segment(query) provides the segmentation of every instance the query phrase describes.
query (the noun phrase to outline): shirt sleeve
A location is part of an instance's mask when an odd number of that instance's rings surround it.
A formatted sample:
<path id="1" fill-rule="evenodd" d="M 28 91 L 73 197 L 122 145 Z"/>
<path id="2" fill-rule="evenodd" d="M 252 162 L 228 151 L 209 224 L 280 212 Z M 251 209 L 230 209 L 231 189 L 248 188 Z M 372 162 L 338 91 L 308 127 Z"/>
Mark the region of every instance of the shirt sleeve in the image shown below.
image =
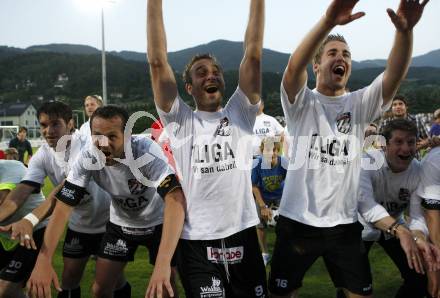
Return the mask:
<path id="1" fill-rule="evenodd" d="M 295 96 L 295 100 L 293 104 L 290 103 L 289 98 L 285 89 L 282 80 L 280 90 L 281 102 L 284 114 L 286 118 L 286 123 L 292 123 L 297 122 L 305 108 L 308 100 L 313 100 L 314 96 L 313 92 L 307 86 L 307 79 L 303 86 Z M 291 129 L 291 127 L 288 128 Z"/>
<path id="2" fill-rule="evenodd" d="M 235 120 L 242 120 L 246 127 L 242 127 L 248 134 L 253 134 L 253 129 L 255 122 L 257 112 L 261 103 L 261 99 L 257 104 L 251 104 L 248 98 L 238 86 L 236 90 L 229 100 L 224 109 L 233 115 Z"/>
<path id="3" fill-rule="evenodd" d="M 422 231 L 425 235 L 426 237 L 428 234 L 428 230 L 421 205 L 421 198 L 417 195 L 415 191 L 414 191 L 410 199 L 410 208 L 409 213 L 410 217 L 409 228 L 411 230 L 418 230 Z"/>
<path id="4" fill-rule="evenodd" d="M 178 135 L 186 126 L 186 122 L 190 119 L 193 112 L 191 108 L 183 101 L 178 94 L 169 112 L 168 113 L 162 110 L 157 106 L 156 107 L 159 116 L 163 124 L 167 130 L 169 135 Z"/>
<path id="5" fill-rule="evenodd" d="M 46 166 L 45 157 L 46 151 L 42 148 L 40 148 L 32 158 L 29 163 L 28 168 L 25 175 L 24 174 L 23 181 L 21 182 L 28 184 L 33 184 L 38 183 L 36 184 L 43 185 L 44 183 L 44 179 L 46 178 L 47 174 L 45 166 Z"/>
<path id="6" fill-rule="evenodd" d="M 92 170 L 87 169 L 87 163 L 94 159 L 87 151 L 81 153 L 78 157 L 73 163 L 69 172 L 67 176 L 67 181 L 70 183 L 75 185 L 79 187 L 85 188 L 87 187 L 92 175 Z"/>
<path id="7" fill-rule="evenodd" d="M 427 203 L 433 203 L 433 205 L 440 205 L 440 158 L 435 158 L 440 156 L 440 149 L 433 149 L 423 161 L 421 165 L 422 168 L 421 171 L 420 183 L 417 190 L 417 194 L 422 198 L 424 207 L 427 208 L 429 204 L 425 205 Z"/>
<path id="8" fill-rule="evenodd" d="M 389 216 L 389 214 L 383 206 L 376 202 L 374 195 L 373 187 L 372 182 L 372 171 L 365 170 L 361 170 L 360 180 L 360 184 L 358 196 L 359 196 L 358 205 L 359 212 L 367 223 L 373 223 L 385 217 Z"/>
<path id="9" fill-rule="evenodd" d="M 354 92 L 362 92 L 361 103 L 361 107 L 362 123 L 367 124 L 372 122 L 380 116 L 384 112 L 390 108 L 391 102 L 384 106 L 383 105 L 383 86 L 383 72 L 368 86 L 362 89 Z"/>

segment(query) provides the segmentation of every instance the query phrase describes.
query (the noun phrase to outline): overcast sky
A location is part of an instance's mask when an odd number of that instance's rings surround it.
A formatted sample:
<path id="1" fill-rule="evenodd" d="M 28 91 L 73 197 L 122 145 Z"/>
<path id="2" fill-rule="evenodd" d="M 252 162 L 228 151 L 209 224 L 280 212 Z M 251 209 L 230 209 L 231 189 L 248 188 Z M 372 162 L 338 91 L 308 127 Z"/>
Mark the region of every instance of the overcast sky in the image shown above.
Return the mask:
<path id="1" fill-rule="evenodd" d="M 29 46 L 53 43 L 64 43 L 88 45 L 101 49 L 100 9 L 92 6 L 87 7 L 87 3 L 94 0 L 0 0 L 0 45 L 4 45 L 24 48 Z M 169 51 L 175 51 L 205 43 L 218 39 L 242 41 L 248 16 L 249 0 L 164 0 L 164 15 L 167 34 Z M 264 47 L 289 54 L 325 11 L 331 0 L 266 0 L 266 25 Z M 394 35 L 394 28 L 387 15 L 386 8 L 396 9 L 400 0 L 360 0 L 355 11 L 366 11 L 366 16 L 348 25 L 335 28 L 334 32 L 344 34 L 351 47 L 353 59 L 358 60 L 381 58 L 387 58 Z M 113 0 L 114 3 L 105 7 L 106 50 L 127 50 L 145 52 L 146 44 L 145 28 L 146 18 L 146 0 Z M 440 0 L 431 0 L 426 7 L 424 15 L 415 30 L 414 55 L 424 54 L 432 50 L 440 49 Z"/>

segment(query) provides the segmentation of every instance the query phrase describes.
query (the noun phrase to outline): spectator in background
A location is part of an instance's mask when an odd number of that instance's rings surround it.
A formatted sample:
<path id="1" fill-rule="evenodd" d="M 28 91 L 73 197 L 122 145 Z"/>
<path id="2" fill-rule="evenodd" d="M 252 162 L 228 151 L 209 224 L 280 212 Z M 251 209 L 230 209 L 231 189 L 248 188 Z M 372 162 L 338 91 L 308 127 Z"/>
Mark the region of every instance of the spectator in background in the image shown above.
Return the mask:
<path id="1" fill-rule="evenodd" d="M 437 109 L 434 113 L 433 120 L 433 124 L 430 130 L 429 134 L 431 138 L 435 136 L 440 136 L 440 109 Z"/>
<path id="2" fill-rule="evenodd" d="M 89 137 L 91 138 L 91 132 L 89 120 L 92 115 L 96 109 L 102 106 L 103 106 L 103 101 L 100 95 L 88 95 L 84 100 L 84 109 L 86 114 L 89 119 L 81 125 L 79 131 L 82 136 Z"/>
<path id="3" fill-rule="evenodd" d="M 30 143 L 26 138 L 27 134 L 27 128 L 23 127 L 20 127 L 18 133 L 16 137 L 10 141 L 9 146 L 9 148 L 16 148 L 18 152 L 19 156 L 19 161 L 27 165 L 29 161 L 33 154 L 32 149 L 32 147 Z M 24 155 L 27 150 L 28 156 L 27 154 L 26 163 L 24 160 Z"/>
<path id="4" fill-rule="evenodd" d="M 286 176 L 288 165 L 288 160 L 279 155 L 281 147 L 280 137 L 267 137 L 262 140 L 259 151 L 262 153 L 256 157 L 255 161 L 256 165 L 252 170 L 252 188 L 256 203 L 261 223 L 257 225 L 257 232 L 264 263 L 266 266 L 270 259 L 266 238 L 265 230 L 267 227 L 267 222 L 271 220 L 273 215 L 272 210 L 273 207 L 278 208 L 280 203 L 284 185 L 284 181 Z"/>
<path id="5" fill-rule="evenodd" d="M 415 123 L 417 127 L 417 150 L 419 151 L 428 147 L 429 147 L 429 138 L 428 133 L 423 124 L 419 120 L 419 119 L 413 116 L 408 113 L 408 104 L 407 100 L 404 96 L 400 95 L 397 95 L 393 98 L 391 110 L 393 115 L 389 118 L 384 120 L 381 125 L 380 131 L 381 135 L 384 127 L 392 120 L 397 119 L 406 119 L 411 121 Z"/>
<path id="6" fill-rule="evenodd" d="M 253 156 L 255 157 L 261 154 L 260 147 L 262 140 L 266 137 L 283 136 L 284 132 L 284 128 L 281 125 L 275 118 L 264 113 L 264 103 L 262 99 L 261 101 L 260 108 L 259 108 L 253 129 L 254 133 L 253 146 Z M 283 141 L 281 138 L 281 144 Z"/>

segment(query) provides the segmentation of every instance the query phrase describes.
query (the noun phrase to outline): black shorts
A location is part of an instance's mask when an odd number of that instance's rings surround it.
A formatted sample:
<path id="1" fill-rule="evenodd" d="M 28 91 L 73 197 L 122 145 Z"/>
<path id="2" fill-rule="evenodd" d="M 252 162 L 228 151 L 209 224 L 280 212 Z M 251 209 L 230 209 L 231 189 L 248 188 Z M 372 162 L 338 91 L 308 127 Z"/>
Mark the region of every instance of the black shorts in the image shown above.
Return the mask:
<path id="1" fill-rule="evenodd" d="M 98 256 L 102 258 L 109 259 L 115 261 L 124 262 L 133 261 L 136 250 L 139 245 L 148 247 L 149 252 L 149 262 L 154 265 L 157 255 L 161 238 L 162 228 L 162 224 L 148 228 L 134 228 L 124 227 L 108 222 L 106 232 L 103 238 Z M 173 260 L 171 266 L 175 265 Z"/>
<path id="2" fill-rule="evenodd" d="M 33 269 L 40 249 L 43 241 L 44 236 L 45 228 L 37 229 L 33 234 L 33 238 L 37 247 L 37 250 L 32 249 L 28 249 L 24 246 L 18 245 L 14 250 L 10 251 L 5 251 L 0 244 L 0 279 L 3 280 L 15 283 L 26 282 L 30 275 Z"/>
<path id="3" fill-rule="evenodd" d="M 179 273 L 185 292 L 187 298 L 196 297 L 202 298 L 225 297 L 268 297 L 267 291 L 265 267 L 263 261 L 257 238 L 255 226 L 232 235 L 224 239 L 210 240 L 188 240 L 180 239 L 177 251 L 177 257 Z"/>
<path id="4" fill-rule="evenodd" d="M 63 257 L 74 258 L 82 258 L 87 257 L 91 255 L 97 255 L 99 251 L 104 233 L 91 234 L 87 233 L 83 233 L 74 231 L 68 228 L 66 234 L 63 246 Z"/>
<path id="5" fill-rule="evenodd" d="M 284 217 L 280 215 L 276 229 L 276 241 L 273 254 L 269 279 L 269 291 L 276 295 L 286 295 L 302 286 L 302 281 L 306 272 L 312 265 L 318 257 L 322 256 L 334 285 L 339 288 L 344 288 L 355 294 L 362 295 L 372 295 L 372 281 L 370 268 L 367 255 L 361 237 L 362 225 L 358 223 L 340 225 L 329 228 L 321 228 L 309 226 Z"/>

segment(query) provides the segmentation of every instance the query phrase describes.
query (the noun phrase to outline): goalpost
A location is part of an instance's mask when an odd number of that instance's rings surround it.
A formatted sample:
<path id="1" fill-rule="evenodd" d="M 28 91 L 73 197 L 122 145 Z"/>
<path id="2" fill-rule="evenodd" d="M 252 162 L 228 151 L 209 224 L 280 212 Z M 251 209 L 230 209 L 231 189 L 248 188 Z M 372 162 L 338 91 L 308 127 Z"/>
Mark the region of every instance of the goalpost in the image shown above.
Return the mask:
<path id="1" fill-rule="evenodd" d="M 4 149 L 8 148 L 9 141 L 14 138 L 17 134 L 19 130 L 19 126 L 8 126 L 0 125 L 0 149 Z"/>

